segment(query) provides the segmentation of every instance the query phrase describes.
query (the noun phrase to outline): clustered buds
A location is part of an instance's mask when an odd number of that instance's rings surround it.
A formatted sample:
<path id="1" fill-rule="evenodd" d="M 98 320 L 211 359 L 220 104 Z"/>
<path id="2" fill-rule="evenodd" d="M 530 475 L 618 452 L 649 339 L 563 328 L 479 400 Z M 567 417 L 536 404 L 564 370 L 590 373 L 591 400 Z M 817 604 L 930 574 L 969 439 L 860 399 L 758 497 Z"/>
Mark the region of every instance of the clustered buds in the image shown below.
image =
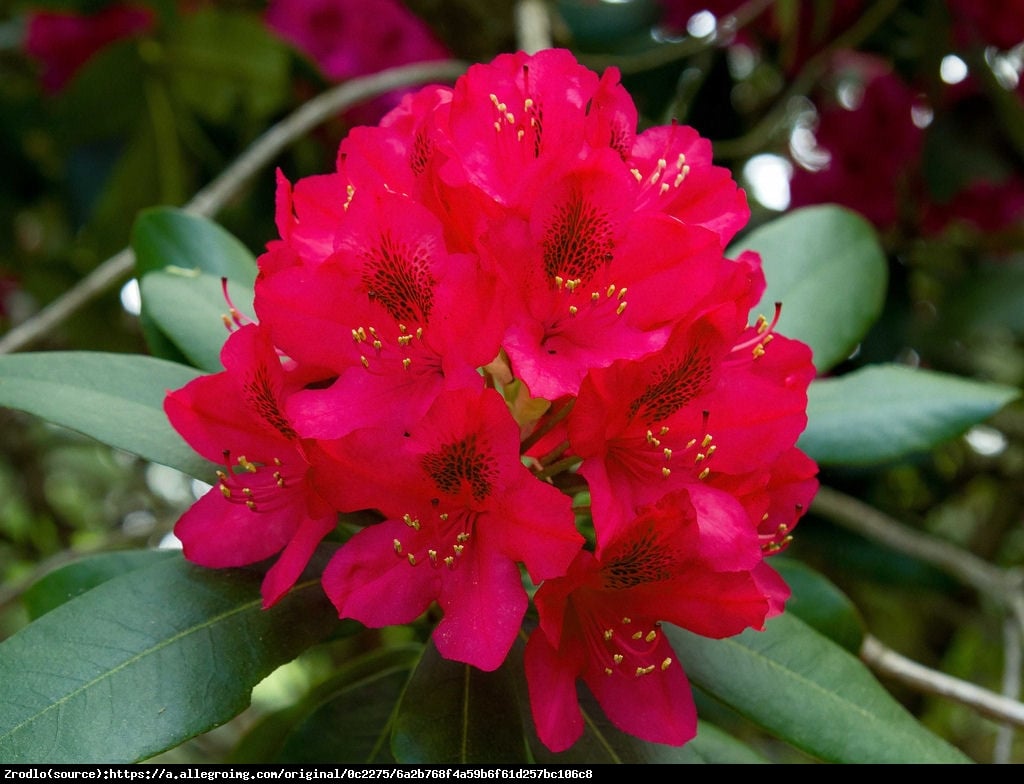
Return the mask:
<path id="1" fill-rule="evenodd" d="M 725 246 L 749 218 L 746 200 L 726 170 L 712 165 L 710 143 L 678 124 L 637 132 L 637 110 L 613 68 L 598 77 L 561 49 L 533 54 L 511 54 L 472 68 L 451 88 L 431 85 L 410 96 L 377 126 L 355 128 L 340 146 L 335 172 L 290 183 L 279 175 L 276 219 L 280 235 L 259 259 L 254 323 L 238 319 L 222 351 L 223 372 L 199 378 L 166 399 L 169 420 L 197 451 L 223 465 L 213 489 L 184 514 L 176 528 L 187 558 L 210 567 L 241 565 L 277 556 L 262 585 L 266 607 L 288 592 L 322 539 L 336 531 L 338 514 L 371 510 L 376 516 L 341 545 L 323 574 L 323 587 L 341 615 L 374 627 L 412 622 L 437 603 L 441 617 L 432 638 L 441 655 L 489 671 L 501 666 L 526 620 L 531 631 L 524 658 L 533 715 L 540 739 L 555 752 L 572 746 L 583 730 L 575 683 L 582 678 L 617 727 L 649 741 L 682 745 L 696 733 L 696 715 L 686 677 L 660 627 L 667 622 L 710 637 L 731 636 L 780 612 L 789 590 L 764 558 L 782 550 L 817 488 L 815 464 L 794 446 L 806 423 L 806 390 L 814 374 L 809 348 L 774 332 L 777 315 L 747 323 L 765 288 L 757 254 L 726 259 Z M 532 619 L 523 573 L 534 588 Z"/>

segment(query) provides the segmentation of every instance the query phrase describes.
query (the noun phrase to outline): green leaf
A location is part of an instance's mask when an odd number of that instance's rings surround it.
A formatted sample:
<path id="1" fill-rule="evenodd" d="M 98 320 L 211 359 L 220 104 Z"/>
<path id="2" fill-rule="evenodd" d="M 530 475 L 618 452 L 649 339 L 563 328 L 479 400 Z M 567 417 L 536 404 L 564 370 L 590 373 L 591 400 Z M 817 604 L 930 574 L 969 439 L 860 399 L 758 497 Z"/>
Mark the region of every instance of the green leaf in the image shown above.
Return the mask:
<path id="1" fill-rule="evenodd" d="M 890 695 L 859 660 L 788 613 L 769 620 L 765 632 L 749 630 L 735 637 L 715 641 L 668 625 L 664 627 L 691 682 L 784 741 L 821 760 L 840 763 L 970 763 L 965 755 L 925 728 Z"/>
<path id="2" fill-rule="evenodd" d="M 886 258 L 873 227 L 857 213 L 832 205 L 823 205 L 795 210 L 747 234 L 727 252 L 732 258 L 744 250 L 755 250 L 761 255 L 768 289 L 751 314 L 753 319 L 762 313 L 770 318 L 776 302 L 783 303 L 777 330 L 780 334 L 803 341 L 812 348 L 816 368 L 822 373 L 848 357 L 882 312 L 888 277 Z"/>
<path id="3" fill-rule="evenodd" d="M 437 764 L 526 764 L 529 758 L 515 690 L 515 677 L 507 664 L 493 672 L 485 672 L 467 665 L 443 659 L 431 643 L 426 649 L 407 686 L 398 708 L 392 738 L 392 751 L 398 763 Z"/>
<path id="4" fill-rule="evenodd" d="M 792 594 L 786 604 L 786 610 L 816 630 L 855 655 L 860 649 L 865 631 L 863 619 L 853 602 L 825 577 L 799 561 L 789 558 L 777 556 L 770 560 L 771 566 L 776 569 L 790 587 Z"/>
<path id="5" fill-rule="evenodd" d="M 169 267 L 205 272 L 217 278 L 224 277 L 251 288 L 255 280 L 257 268 L 254 256 L 238 239 L 214 222 L 175 208 L 157 207 L 143 211 L 136 220 L 132 234 L 132 248 L 135 254 L 137 272 L 140 276 Z"/>
<path id="6" fill-rule="evenodd" d="M 139 568 L 151 565 L 161 560 L 178 555 L 174 550 L 130 550 L 95 554 L 52 571 L 33 584 L 21 597 L 32 621 L 36 619 L 73 598 L 108 580 Z"/>
<path id="7" fill-rule="evenodd" d="M 330 633 L 337 622 L 336 613 L 324 595 L 318 577 L 324 563 L 318 562 L 275 607 L 261 610 L 260 569 L 209 570 L 187 563 L 179 556 L 114 578 L 46 614 L 0 645 L 0 761 L 7 763 L 124 763 L 146 759 L 232 718 L 247 706 L 252 687 L 275 668 Z"/>
<path id="8" fill-rule="evenodd" d="M 142 279 L 140 287 L 142 298 L 149 318 L 197 368 L 211 372 L 221 371 L 220 351 L 228 335 L 223 319 L 229 309 L 224 298 L 221 279 L 206 274 L 174 268 L 148 273 Z M 252 312 L 253 290 L 228 282 L 228 293 L 235 305 L 248 315 Z"/>
<path id="9" fill-rule="evenodd" d="M 229 279 L 229 293 L 237 307 L 250 313 L 257 267 L 253 254 L 236 238 L 214 222 L 176 208 L 158 207 L 142 211 L 133 226 L 131 244 L 134 252 L 142 297 L 141 323 L 149 348 L 155 355 L 175 361 L 189 361 L 206 370 L 219 371 L 219 349 L 227 336 L 220 316 L 229 310 L 220 285 L 221 278 Z M 206 276 L 212 277 L 217 283 L 210 284 Z M 169 283 L 164 276 L 175 276 Z"/>
<path id="10" fill-rule="evenodd" d="M 213 465 L 195 453 L 172 428 L 162 410 L 166 391 L 180 388 L 200 374 L 193 368 L 148 356 L 93 352 L 28 352 L 0 357 L 0 405 L 28 412 L 154 462 L 172 467 L 199 478 L 210 478 L 215 470 Z"/>
<path id="11" fill-rule="evenodd" d="M 260 120 L 268 117 L 282 107 L 288 96 L 288 54 L 282 42 L 274 37 L 256 15 L 234 13 L 229 10 L 207 7 L 185 16 L 181 24 L 172 30 L 167 45 L 168 60 L 174 67 L 170 74 L 175 92 L 196 113 L 213 122 L 238 124 L 245 120 Z"/>
<path id="12" fill-rule="evenodd" d="M 273 762 L 279 764 L 312 763 L 394 763 L 389 746 L 391 718 L 409 674 L 421 655 L 423 646 L 418 643 L 375 650 L 345 664 L 330 678 L 313 689 L 295 704 L 264 717 L 240 742 L 227 761 L 232 764 Z"/>
<path id="13" fill-rule="evenodd" d="M 837 378 L 815 380 L 808 391 L 808 425 L 797 444 L 820 464 L 868 464 L 884 462 L 926 451 L 986 419 L 1020 394 L 1019 389 L 965 379 L 958 376 L 889 364 L 868 366 Z"/>

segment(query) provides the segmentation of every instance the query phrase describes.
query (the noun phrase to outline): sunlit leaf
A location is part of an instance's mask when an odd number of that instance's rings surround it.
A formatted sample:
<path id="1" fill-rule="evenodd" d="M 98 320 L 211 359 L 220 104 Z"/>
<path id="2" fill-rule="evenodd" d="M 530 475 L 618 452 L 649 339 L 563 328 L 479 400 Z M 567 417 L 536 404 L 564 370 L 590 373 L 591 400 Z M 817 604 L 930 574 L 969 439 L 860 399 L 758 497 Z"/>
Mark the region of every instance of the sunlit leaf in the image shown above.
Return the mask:
<path id="1" fill-rule="evenodd" d="M 114 578 L 49 612 L 0 645 L 0 759 L 7 763 L 66 763 L 131 762 L 145 759 L 229 720 L 248 705 L 252 687 L 275 668 L 330 633 L 338 620 L 319 584 L 320 562 L 271 610 L 261 610 L 260 569 L 211 570 L 188 564 L 179 556 Z"/>
<path id="2" fill-rule="evenodd" d="M 691 681 L 726 705 L 791 745 L 821 760 L 840 763 L 970 763 L 964 754 L 925 728 L 890 695 L 859 660 L 787 612 L 769 621 L 764 632 L 749 630 L 738 636 L 715 641 L 668 625 L 664 626 L 680 661 Z"/>
<path id="3" fill-rule="evenodd" d="M 840 377 L 815 380 L 808 392 L 808 424 L 797 445 L 821 464 L 867 464 L 883 462 L 928 450 L 989 417 L 1019 395 L 1019 390 L 1005 386 L 975 381 L 953 375 L 889 364 L 868 366 Z"/>
<path id="4" fill-rule="evenodd" d="M 747 234 L 727 252 L 733 258 L 743 250 L 755 250 L 761 255 L 768 289 L 751 314 L 752 320 L 762 313 L 771 319 L 776 301 L 783 304 L 777 329 L 780 334 L 806 342 L 813 350 L 815 367 L 821 372 L 829 369 L 848 356 L 881 314 L 888 278 L 887 260 L 872 226 L 857 213 L 832 205 L 823 205 L 795 210 Z"/>
<path id="5" fill-rule="evenodd" d="M 210 478 L 215 470 L 209 462 L 197 455 L 171 427 L 163 411 L 163 401 L 167 391 L 179 388 L 200 374 L 196 369 L 152 357 L 98 352 L 28 352 L 0 356 L 0 405 L 24 411 L 92 437 L 102 442 L 200 478 Z"/>

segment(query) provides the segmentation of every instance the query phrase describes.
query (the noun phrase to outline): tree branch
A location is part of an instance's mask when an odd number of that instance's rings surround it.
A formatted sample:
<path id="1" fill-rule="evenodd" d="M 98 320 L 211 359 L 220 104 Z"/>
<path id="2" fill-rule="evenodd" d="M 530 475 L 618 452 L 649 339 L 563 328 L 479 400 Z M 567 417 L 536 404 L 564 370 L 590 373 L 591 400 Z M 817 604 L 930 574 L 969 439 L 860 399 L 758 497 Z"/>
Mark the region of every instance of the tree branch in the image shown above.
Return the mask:
<path id="1" fill-rule="evenodd" d="M 467 64 L 459 61 L 447 60 L 420 63 L 388 69 L 366 77 L 351 80 L 326 91 L 302 105 L 290 115 L 266 131 L 211 183 L 197 193 L 182 209 L 207 218 L 213 215 L 238 193 L 246 182 L 291 143 L 330 118 L 367 99 L 406 86 L 437 81 L 453 81 L 466 70 Z M 134 265 L 134 255 L 130 248 L 125 248 L 98 266 L 74 287 L 49 304 L 30 319 L 8 331 L 0 340 L 0 354 L 13 352 L 28 346 L 128 275 Z"/>
<path id="2" fill-rule="evenodd" d="M 860 652 L 862 660 L 877 672 L 914 687 L 923 692 L 952 699 L 971 708 L 992 719 L 1024 728 L 1024 704 L 967 682 L 928 668 L 902 656 L 886 646 L 869 634 L 864 640 Z"/>

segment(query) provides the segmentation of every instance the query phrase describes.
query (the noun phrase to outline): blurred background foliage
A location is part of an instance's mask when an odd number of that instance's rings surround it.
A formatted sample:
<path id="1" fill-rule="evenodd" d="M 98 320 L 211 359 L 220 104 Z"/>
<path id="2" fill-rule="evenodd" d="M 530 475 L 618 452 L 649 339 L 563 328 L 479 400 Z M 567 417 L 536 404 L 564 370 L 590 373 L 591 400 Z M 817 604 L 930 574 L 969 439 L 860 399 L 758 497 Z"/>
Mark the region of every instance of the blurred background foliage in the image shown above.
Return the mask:
<path id="1" fill-rule="evenodd" d="M 880 232 L 890 264 L 889 294 L 881 320 L 837 374 L 872 362 L 893 361 L 1021 387 L 1024 379 L 1024 2 L 801 0 L 561 0 L 545 4 L 552 39 L 595 69 L 618 66 L 641 111 L 641 126 L 679 120 L 713 141 L 716 157 L 749 192 L 753 228 L 795 206 L 835 201 L 863 213 Z M 0 333 L 26 321 L 128 243 L 132 224 L 143 207 L 184 204 L 274 123 L 332 84 L 398 64 L 438 58 L 481 61 L 523 45 L 513 0 L 411 0 L 407 2 L 134 0 L 130 5 L 96 0 L 7 2 L 0 17 Z M 33 579 L 81 553 L 166 544 L 176 518 L 203 490 L 186 478 L 14 411 L 0 409 L 0 637 L 25 624 L 20 594 Z M 871 635 L 918 662 L 1018 699 L 1021 664 L 1007 647 L 999 607 L 917 557 L 893 551 L 835 523 L 826 509 L 813 509 L 788 554 L 825 574 L 851 598 Z M 1024 409 L 1019 402 L 953 442 L 889 465 L 822 469 L 822 483 L 1006 570 L 1024 569 Z M 274 166 L 294 180 L 333 168 L 338 142 L 351 125 L 375 122 L 398 98 L 390 94 L 335 118 L 293 143 L 219 212 L 215 218 L 257 254 L 274 235 Z M 145 352 L 133 286 L 129 281 L 91 302 L 36 342 L 33 348 Z M 978 760 L 1024 761 L 1024 741 L 962 707 L 895 682 L 886 685 L 927 725 Z M 323 670 L 322 652 L 291 665 L 258 692 L 255 708 L 279 705 Z M 230 726 L 169 754 L 170 761 L 221 759 L 234 736 Z"/>

